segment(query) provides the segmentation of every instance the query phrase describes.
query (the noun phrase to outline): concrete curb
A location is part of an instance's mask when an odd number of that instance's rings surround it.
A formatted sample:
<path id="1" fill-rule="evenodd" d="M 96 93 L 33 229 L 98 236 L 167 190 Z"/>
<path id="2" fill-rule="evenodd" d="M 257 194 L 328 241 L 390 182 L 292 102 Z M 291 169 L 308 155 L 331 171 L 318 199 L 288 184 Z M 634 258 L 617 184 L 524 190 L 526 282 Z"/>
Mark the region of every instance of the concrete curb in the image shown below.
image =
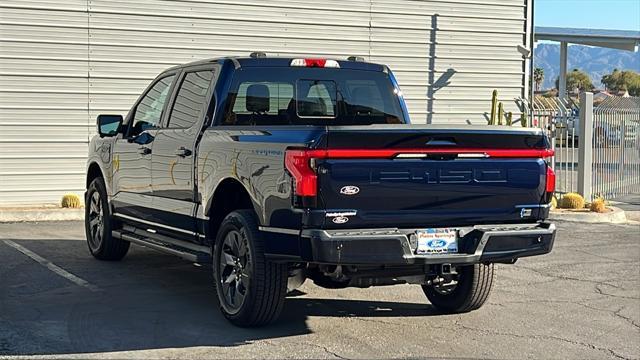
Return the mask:
<path id="1" fill-rule="evenodd" d="M 614 211 L 606 213 L 582 212 L 577 212 L 559 211 L 555 210 L 550 212 L 549 219 L 554 220 L 574 222 L 595 223 L 609 223 L 618 224 L 627 223 L 627 218 L 624 210 L 616 207 L 609 207 Z"/>
<path id="2" fill-rule="evenodd" d="M 84 220 L 84 209 L 49 208 L 38 208 L 36 209 L 0 209 L 0 223 L 19 222 L 34 222 L 57 221 L 61 221 Z"/>

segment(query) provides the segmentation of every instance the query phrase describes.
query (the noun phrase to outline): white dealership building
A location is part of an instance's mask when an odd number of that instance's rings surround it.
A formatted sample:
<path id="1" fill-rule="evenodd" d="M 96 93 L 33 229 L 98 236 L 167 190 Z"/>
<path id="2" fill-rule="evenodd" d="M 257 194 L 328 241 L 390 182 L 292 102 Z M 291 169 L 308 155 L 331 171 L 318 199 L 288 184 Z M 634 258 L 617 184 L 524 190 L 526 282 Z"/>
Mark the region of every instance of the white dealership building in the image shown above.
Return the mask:
<path id="1" fill-rule="evenodd" d="M 207 58 L 248 54 L 253 51 L 263 51 L 272 56 L 310 55 L 340 59 L 359 55 L 369 61 L 387 64 L 395 73 L 406 99 L 413 123 L 465 123 L 484 124 L 490 108 L 492 90 L 497 89 L 508 111 L 519 112 L 513 100 L 528 94 L 532 32 L 532 0 L 264 0 L 135 0 L 3 0 L 0 4 L 0 206 L 54 203 L 66 192 L 84 192 L 85 161 L 89 139 L 95 132 L 95 117 L 101 113 L 126 113 L 141 91 L 161 70 L 176 64 Z"/>

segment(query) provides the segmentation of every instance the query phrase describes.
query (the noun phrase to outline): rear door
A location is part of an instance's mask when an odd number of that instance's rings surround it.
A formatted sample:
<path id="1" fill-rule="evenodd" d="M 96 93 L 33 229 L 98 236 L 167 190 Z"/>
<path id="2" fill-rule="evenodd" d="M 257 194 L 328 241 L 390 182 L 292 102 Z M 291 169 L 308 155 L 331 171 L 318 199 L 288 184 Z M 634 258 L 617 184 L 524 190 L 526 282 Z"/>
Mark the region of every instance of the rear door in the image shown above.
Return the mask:
<path id="1" fill-rule="evenodd" d="M 176 72 L 169 72 L 158 77 L 140 98 L 128 116 L 124 137 L 115 140 L 113 155 L 113 182 L 114 196 L 112 201 L 117 216 L 126 217 L 130 220 L 152 220 L 150 212 L 152 204 L 151 169 L 151 158 L 156 135 L 166 108 L 174 81 L 177 76 Z"/>
<path id="2" fill-rule="evenodd" d="M 320 204 L 328 213 L 324 224 L 328 228 L 391 227 L 433 227 L 533 221 L 542 216 L 542 205 L 545 200 L 547 165 L 544 160 L 546 143 L 544 136 L 540 132 L 487 130 L 441 130 L 417 129 L 406 126 L 395 130 L 383 129 L 330 129 L 328 136 L 329 158 L 317 161 Z"/>
<path id="3" fill-rule="evenodd" d="M 152 187 L 154 199 L 154 216 L 160 224 L 165 225 L 165 229 L 171 229 L 188 237 L 196 236 L 196 223 L 193 217 L 196 203 L 194 163 L 197 141 L 205 122 L 208 122 L 207 114 L 212 98 L 212 85 L 215 81 L 218 65 L 208 65 L 184 70 L 173 98 L 166 125 L 158 131 L 155 138 L 152 159 Z"/>

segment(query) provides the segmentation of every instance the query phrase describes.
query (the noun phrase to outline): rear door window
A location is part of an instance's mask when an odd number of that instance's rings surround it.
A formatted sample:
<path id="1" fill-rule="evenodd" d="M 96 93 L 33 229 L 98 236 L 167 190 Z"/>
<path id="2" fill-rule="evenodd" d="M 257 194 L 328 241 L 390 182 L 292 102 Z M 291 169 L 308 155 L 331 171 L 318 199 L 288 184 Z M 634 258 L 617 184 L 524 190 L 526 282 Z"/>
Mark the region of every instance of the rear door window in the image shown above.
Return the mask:
<path id="1" fill-rule="evenodd" d="M 189 128 L 200 121 L 204 115 L 207 98 L 208 90 L 212 82 L 214 75 L 214 70 L 204 70 L 200 71 L 186 73 L 176 96 L 174 104 L 170 114 L 168 125 L 169 128 Z"/>
<path id="2" fill-rule="evenodd" d="M 275 125 L 357 125 L 406 123 L 397 93 L 388 74 L 381 72 L 341 69 L 313 68 L 271 68 L 247 67 L 237 71 L 233 79 L 220 124 L 240 126 Z"/>

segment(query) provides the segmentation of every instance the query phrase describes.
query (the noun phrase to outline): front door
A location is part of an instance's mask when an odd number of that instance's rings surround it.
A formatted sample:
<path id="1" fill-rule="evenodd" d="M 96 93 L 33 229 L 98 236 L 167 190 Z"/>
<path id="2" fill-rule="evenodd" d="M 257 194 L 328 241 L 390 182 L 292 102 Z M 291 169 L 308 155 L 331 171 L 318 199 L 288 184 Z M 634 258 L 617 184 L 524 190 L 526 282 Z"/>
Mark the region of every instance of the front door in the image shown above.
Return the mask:
<path id="1" fill-rule="evenodd" d="M 166 124 L 156 134 L 152 157 L 152 189 L 154 197 L 154 217 L 168 229 L 178 232 L 181 236 L 190 240 L 198 238 L 197 228 L 194 216 L 197 201 L 195 193 L 196 185 L 194 170 L 194 160 L 196 156 L 196 147 L 197 139 L 202 129 L 212 94 L 212 85 L 214 81 L 216 68 L 210 66 L 184 70 L 169 113 Z"/>
<path id="2" fill-rule="evenodd" d="M 151 165 L 153 146 L 162 117 L 176 74 L 170 73 L 161 76 L 152 84 L 138 101 L 128 116 L 124 135 L 115 142 L 113 154 L 113 194 L 112 202 L 116 215 L 131 220 L 138 220 L 153 221 L 149 210 L 152 206 Z"/>

